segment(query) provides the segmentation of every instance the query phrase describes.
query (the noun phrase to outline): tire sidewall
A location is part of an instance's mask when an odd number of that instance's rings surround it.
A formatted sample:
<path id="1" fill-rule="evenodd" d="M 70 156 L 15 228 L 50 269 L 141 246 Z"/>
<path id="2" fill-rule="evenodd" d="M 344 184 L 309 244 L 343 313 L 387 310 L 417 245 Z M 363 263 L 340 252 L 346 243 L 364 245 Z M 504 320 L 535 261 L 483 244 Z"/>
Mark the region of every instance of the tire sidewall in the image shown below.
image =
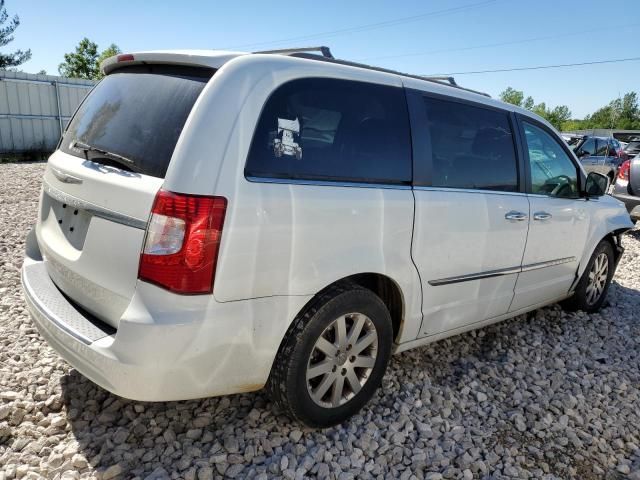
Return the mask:
<path id="1" fill-rule="evenodd" d="M 385 305 L 374 293 L 364 289 L 358 289 L 344 292 L 333 298 L 320 308 L 310 320 L 299 337 L 292 354 L 287 377 L 289 403 L 296 416 L 310 426 L 327 427 L 338 423 L 358 412 L 373 395 L 380 384 L 391 354 L 393 332 L 389 313 Z M 353 398 L 343 405 L 333 408 L 324 408 L 315 403 L 308 392 L 306 376 L 307 365 L 316 341 L 328 326 L 339 317 L 349 313 L 360 313 L 365 315 L 374 323 L 378 337 L 378 350 L 375 364 L 369 378 L 362 388 Z"/>

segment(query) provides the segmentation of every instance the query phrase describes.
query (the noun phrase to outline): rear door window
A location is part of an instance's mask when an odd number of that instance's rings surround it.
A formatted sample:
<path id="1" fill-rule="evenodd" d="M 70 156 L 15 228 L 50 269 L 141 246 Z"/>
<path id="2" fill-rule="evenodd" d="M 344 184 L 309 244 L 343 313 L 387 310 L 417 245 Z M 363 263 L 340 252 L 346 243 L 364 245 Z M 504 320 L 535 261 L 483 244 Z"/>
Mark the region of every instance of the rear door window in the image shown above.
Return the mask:
<path id="1" fill-rule="evenodd" d="M 401 88 L 345 80 L 311 78 L 291 81 L 278 88 L 266 102 L 256 128 L 244 172 L 247 177 L 377 183 L 406 184 L 411 183 L 411 148 L 406 99 Z"/>
<path id="2" fill-rule="evenodd" d="M 518 179 L 517 162 L 511 126 L 507 112 L 474 106 L 458 102 L 425 97 L 432 148 L 433 179 L 431 184 L 435 187 L 504 191 L 518 191 Z"/>
<path id="3" fill-rule="evenodd" d="M 133 66 L 118 70 L 104 78 L 92 91 L 80 107 L 70 123 L 61 143 L 62 151 L 80 157 L 87 156 L 91 161 L 113 165 L 115 161 L 95 151 L 85 152 L 83 148 L 77 148 L 76 143 L 112 153 L 130 160 L 132 170 L 145 174 L 163 178 L 165 174 L 178 139 L 196 100 L 213 73 L 210 69 L 162 66 Z M 119 162 L 118 167 L 124 166 Z"/>

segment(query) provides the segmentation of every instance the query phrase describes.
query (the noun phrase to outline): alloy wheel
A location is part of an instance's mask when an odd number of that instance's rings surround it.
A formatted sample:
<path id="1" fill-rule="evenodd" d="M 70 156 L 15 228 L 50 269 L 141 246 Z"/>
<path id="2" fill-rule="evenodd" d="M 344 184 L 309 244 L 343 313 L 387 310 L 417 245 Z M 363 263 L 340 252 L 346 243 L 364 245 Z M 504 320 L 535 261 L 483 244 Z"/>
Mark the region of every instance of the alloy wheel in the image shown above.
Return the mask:
<path id="1" fill-rule="evenodd" d="M 599 300 L 603 293 L 607 282 L 609 266 L 609 263 L 607 254 L 603 252 L 597 256 L 589 272 L 587 288 L 586 289 L 586 300 L 589 305 L 593 305 Z"/>
<path id="2" fill-rule="evenodd" d="M 378 347 L 378 335 L 374 324 L 366 315 L 359 313 L 349 313 L 334 320 L 323 332 L 314 344 L 307 367 L 306 374 L 307 389 L 313 401 L 318 405 L 325 408 L 333 408 L 341 406 L 353 398 L 362 388 L 369 378 L 376 362 Z"/>

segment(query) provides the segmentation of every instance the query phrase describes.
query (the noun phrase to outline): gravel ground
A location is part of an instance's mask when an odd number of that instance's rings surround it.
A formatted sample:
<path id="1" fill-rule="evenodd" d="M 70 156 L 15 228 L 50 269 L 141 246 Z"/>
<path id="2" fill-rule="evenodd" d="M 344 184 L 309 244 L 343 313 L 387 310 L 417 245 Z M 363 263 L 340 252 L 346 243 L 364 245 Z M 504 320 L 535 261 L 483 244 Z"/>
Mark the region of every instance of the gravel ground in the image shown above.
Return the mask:
<path id="1" fill-rule="evenodd" d="M 323 431 L 305 430 L 274 410 L 265 394 L 257 393 L 186 402 L 142 403 L 121 399 L 92 384 L 67 365 L 44 343 L 29 319 L 19 287 L 19 275 L 25 236 L 34 221 L 43 164 L 2 164 L 0 174 L 0 480 L 16 478 L 162 478 L 209 479 L 224 476 L 235 478 L 404 478 L 640 478 L 640 326 L 640 229 L 626 234 L 624 241 L 627 251 L 614 280 L 607 307 L 599 314 L 567 313 L 555 306 L 394 357 L 380 392 L 362 413 L 343 425 Z"/>

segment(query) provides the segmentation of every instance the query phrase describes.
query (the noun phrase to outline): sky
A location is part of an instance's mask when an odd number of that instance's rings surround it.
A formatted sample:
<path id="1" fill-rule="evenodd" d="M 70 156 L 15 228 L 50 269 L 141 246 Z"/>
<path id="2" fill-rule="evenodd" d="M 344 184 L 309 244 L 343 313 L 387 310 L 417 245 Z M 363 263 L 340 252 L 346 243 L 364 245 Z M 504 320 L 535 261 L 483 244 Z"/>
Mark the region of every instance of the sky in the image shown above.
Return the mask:
<path id="1" fill-rule="evenodd" d="M 640 61 L 527 71 L 466 74 L 461 72 L 586 62 L 640 57 L 640 18 L 637 14 L 638 0 L 610 0 L 605 3 L 593 0 L 440 0 L 350 1 L 338 0 L 281 2 L 275 1 L 224 1 L 186 0 L 172 1 L 112 0 L 99 2 L 92 0 L 5 0 L 9 15 L 18 14 L 21 21 L 13 42 L 2 48 L 2 52 L 31 48 L 33 58 L 19 68 L 34 73 L 43 69 L 55 75 L 65 52 L 71 52 L 83 37 L 88 37 L 103 49 L 113 42 L 125 52 L 165 49 L 233 49 L 247 51 L 292 47 L 326 45 L 337 58 L 358 61 L 415 74 L 444 74 L 456 72 L 456 81 L 466 87 L 486 92 L 496 98 L 508 85 L 549 106 L 567 105 L 575 118 L 581 118 L 629 91 L 640 91 Z"/>

